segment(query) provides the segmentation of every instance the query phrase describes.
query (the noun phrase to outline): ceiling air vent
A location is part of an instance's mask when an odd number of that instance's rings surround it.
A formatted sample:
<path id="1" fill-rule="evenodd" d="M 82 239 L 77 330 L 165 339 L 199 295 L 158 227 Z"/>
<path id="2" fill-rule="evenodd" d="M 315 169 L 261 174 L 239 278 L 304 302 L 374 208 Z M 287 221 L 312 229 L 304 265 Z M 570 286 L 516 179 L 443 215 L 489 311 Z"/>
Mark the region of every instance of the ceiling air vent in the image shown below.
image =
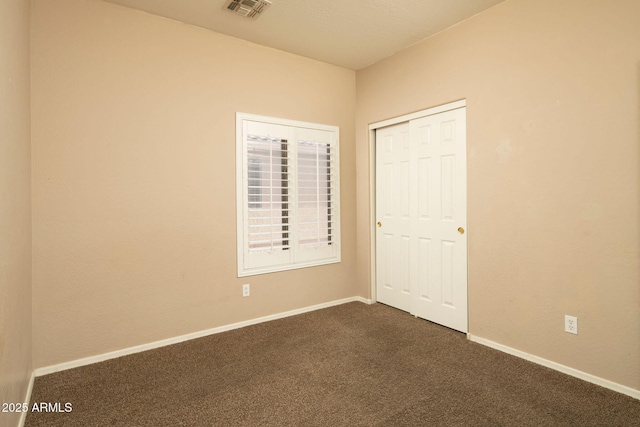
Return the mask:
<path id="1" fill-rule="evenodd" d="M 240 15 L 252 19 L 257 19 L 272 3 L 268 0 L 228 0 L 225 4 L 224 8 L 229 11 L 235 14 Z"/>

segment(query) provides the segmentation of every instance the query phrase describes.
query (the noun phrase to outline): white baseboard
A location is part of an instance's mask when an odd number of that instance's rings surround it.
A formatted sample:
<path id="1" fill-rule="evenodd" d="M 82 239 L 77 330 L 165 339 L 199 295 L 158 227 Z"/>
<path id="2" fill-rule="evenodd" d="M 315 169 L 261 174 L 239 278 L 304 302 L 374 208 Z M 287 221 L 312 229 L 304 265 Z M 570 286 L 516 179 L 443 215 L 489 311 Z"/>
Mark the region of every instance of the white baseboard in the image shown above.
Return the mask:
<path id="1" fill-rule="evenodd" d="M 30 400 L 34 384 L 35 378 L 35 371 L 32 371 L 29 383 L 24 400 L 22 401 L 28 404 L 30 403 Z M 23 427 L 26 421 L 26 416 L 27 418 L 28 411 L 25 411 L 21 413 L 21 416 L 18 425 L 19 427 Z"/>
<path id="2" fill-rule="evenodd" d="M 370 305 L 374 304 L 374 301 L 370 299 L 366 299 L 358 296 L 359 297 L 354 297 L 354 301 L 357 301 Z"/>
<path id="3" fill-rule="evenodd" d="M 111 359 L 182 342 L 202 337 L 232 330 L 269 321 L 288 317 L 334 306 L 356 301 L 371 305 L 371 300 L 357 296 L 315 305 L 280 313 L 209 329 L 175 337 L 141 345 L 127 348 L 94 356 L 84 358 L 45 367 L 38 368 L 34 371 L 35 376 L 39 376 L 100 362 Z"/>
<path id="4" fill-rule="evenodd" d="M 482 338 L 468 334 L 469 340 L 501 351 L 549 368 L 586 381 L 612 390 L 629 396 L 636 399 L 640 400 L 640 391 L 578 370 L 534 355 Z"/>

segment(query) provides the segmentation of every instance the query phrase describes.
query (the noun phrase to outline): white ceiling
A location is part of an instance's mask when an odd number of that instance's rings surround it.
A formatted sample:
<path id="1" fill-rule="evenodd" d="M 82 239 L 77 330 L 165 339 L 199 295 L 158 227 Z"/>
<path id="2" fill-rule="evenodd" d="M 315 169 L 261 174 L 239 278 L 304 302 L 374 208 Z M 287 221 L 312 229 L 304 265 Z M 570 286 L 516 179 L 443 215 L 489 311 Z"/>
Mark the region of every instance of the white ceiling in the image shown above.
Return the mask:
<path id="1" fill-rule="evenodd" d="M 272 5 L 256 21 L 230 13 L 223 9 L 226 0 L 104 0 L 109 2 L 141 10 L 277 49 L 355 70 L 359 70 L 399 51 L 425 38 L 466 19 L 505 0 L 272 0 Z"/>

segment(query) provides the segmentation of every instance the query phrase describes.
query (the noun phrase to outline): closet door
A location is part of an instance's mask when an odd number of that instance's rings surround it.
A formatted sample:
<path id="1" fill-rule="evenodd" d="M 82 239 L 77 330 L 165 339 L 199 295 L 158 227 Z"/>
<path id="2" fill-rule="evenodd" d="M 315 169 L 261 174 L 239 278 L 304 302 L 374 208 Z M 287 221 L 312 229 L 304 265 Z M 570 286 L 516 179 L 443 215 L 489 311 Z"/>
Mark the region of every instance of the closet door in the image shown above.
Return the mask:
<path id="1" fill-rule="evenodd" d="M 385 128 L 376 131 L 376 216 L 377 228 L 376 257 L 378 301 L 409 312 L 423 318 L 463 332 L 467 332 L 467 263 L 466 204 L 466 108 L 458 108 Z"/>
<path id="2" fill-rule="evenodd" d="M 376 135 L 376 203 L 377 218 L 376 249 L 377 266 L 376 270 L 377 294 L 378 301 L 409 312 L 411 292 L 410 283 L 410 203 L 410 146 L 409 123 L 403 123 L 377 130 Z"/>

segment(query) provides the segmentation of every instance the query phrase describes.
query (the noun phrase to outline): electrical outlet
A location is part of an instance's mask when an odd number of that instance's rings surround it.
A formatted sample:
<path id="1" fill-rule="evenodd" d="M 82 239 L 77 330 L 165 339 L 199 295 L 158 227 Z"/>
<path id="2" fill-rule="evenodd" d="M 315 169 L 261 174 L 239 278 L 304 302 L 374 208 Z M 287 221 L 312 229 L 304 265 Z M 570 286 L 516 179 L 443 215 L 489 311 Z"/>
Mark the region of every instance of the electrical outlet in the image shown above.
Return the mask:
<path id="1" fill-rule="evenodd" d="M 247 297 L 250 296 L 250 284 L 244 284 L 242 288 L 242 295 L 243 297 Z"/>
<path id="2" fill-rule="evenodd" d="M 577 318 L 573 316 L 565 315 L 565 332 L 566 332 L 578 335 L 578 320 Z"/>

